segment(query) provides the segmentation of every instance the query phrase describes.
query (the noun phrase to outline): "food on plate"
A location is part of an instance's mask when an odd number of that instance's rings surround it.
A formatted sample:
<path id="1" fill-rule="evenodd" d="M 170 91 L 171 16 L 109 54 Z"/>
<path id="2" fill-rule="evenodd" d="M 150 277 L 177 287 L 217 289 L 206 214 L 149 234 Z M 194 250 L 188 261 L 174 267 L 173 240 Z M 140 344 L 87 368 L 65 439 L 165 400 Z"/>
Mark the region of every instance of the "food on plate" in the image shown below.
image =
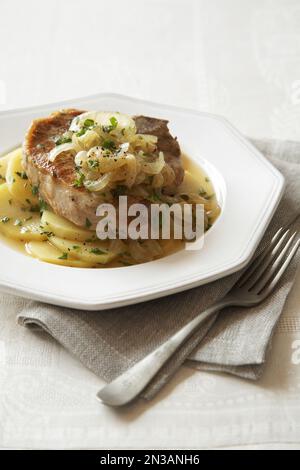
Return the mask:
<path id="1" fill-rule="evenodd" d="M 17 241 L 31 255 L 46 262 L 82 268 L 125 266 L 160 258 L 183 247 L 184 240 L 98 240 L 95 230 L 99 219 L 95 211 L 101 203 L 110 203 L 117 209 L 120 195 L 126 195 L 130 204 L 141 203 L 148 205 L 154 203 L 175 204 L 203 204 L 205 211 L 205 230 L 210 227 L 220 212 L 211 182 L 203 172 L 182 155 L 178 141 L 170 133 L 167 120 L 143 116 L 131 116 L 116 112 L 86 112 L 75 109 L 67 109 L 33 121 L 26 135 L 22 149 L 17 149 L 0 159 L 0 232 L 5 238 Z"/>

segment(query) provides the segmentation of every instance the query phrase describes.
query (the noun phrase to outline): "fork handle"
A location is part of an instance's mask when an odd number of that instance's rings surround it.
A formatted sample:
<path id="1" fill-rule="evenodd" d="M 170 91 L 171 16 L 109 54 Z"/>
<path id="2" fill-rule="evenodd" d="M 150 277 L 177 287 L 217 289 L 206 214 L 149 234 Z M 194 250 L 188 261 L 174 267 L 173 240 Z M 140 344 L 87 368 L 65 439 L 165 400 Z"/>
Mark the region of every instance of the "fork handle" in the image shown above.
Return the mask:
<path id="1" fill-rule="evenodd" d="M 194 333 L 197 328 L 217 312 L 225 307 L 233 304 L 232 299 L 226 297 L 198 315 L 152 352 L 148 355 L 104 387 L 98 392 L 97 397 L 105 404 L 111 406 L 121 406 L 128 403 L 138 396 L 154 377 L 162 367 L 172 356 L 177 349 Z"/>

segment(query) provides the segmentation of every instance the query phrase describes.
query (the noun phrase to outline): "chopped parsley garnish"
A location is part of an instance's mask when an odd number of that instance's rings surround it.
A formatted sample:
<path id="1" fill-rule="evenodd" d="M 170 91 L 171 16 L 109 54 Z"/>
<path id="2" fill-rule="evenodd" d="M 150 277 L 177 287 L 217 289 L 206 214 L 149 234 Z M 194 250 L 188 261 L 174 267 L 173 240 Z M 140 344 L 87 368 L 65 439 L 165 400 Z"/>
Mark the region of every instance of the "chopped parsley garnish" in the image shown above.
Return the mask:
<path id="1" fill-rule="evenodd" d="M 75 134 L 77 135 L 75 136 L 80 137 L 86 133 L 87 129 L 83 127 L 83 128 Z"/>
<path id="2" fill-rule="evenodd" d="M 77 174 L 77 178 L 75 180 L 73 184 L 73 186 L 78 188 L 83 186 L 84 181 L 85 179 L 85 175 L 83 173 L 79 172 Z"/>
<path id="3" fill-rule="evenodd" d="M 76 250 L 80 249 L 80 246 L 76 245 L 75 245 L 71 247 L 73 248 L 72 249 Z"/>
<path id="4" fill-rule="evenodd" d="M 95 124 L 94 120 L 90 119 L 86 119 L 83 124 L 83 126 L 76 134 L 77 137 L 81 137 L 83 135 L 89 130 L 91 130 L 95 125 Z"/>
<path id="5" fill-rule="evenodd" d="M 88 228 L 90 228 L 92 225 L 91 221 L 87 218 L 86 219 L 85 226 Z"/>
<path id="6" fill-rule="evenodd" d="M 110 119 L 110 125 L 104 126 L 102 126 L 102 128 L 103 132 L 108 133 L 109 133 L 116 128 L 118 124 L 118 121 L 113 115 Z"/>
<path id="7" fill-rule="evenodd" d="M 55 141 L 56 146 L 61 145 L 63 144 L 72 142 L 72 139 L 70 137 L 66 137 L 62 136 L 58 138 Z"/>
<path id="8" fill-rule="evenodd" d="M 92 169 L 100 168 L 99 167 L 99 161 L 97 160 L 88 160 L 87 162 L 89 167 Z"/>
<path id="9" fill-rule="evenodd" d="M 35 186 L 32 186 L 32 193 L 33 195 L 37 195 L 39 190 L 39 187 L 37 185 L 33 185 Z"/>
<path id="10" fill-rule="evenodd" d="M 155 202 L 160 201 L 160 198 L 158 194 L 154 193 L 147 198 L 147 199 L 151 201 L 151 202 Z"/>
<path id="11" fill-rule="evenodd" d="M 108 139 L 103 141 L 102 146 L 104 149 L 113 150 L 117 147 L 116 146 L 115 143 L 111 140 Z"/>
<path id="12" fill-rule="evenodd" d="M 63 260 L 67 260 L 68 258 L 68 253 L 64 252 L 59 258 L 58 256 L 58 259 Z"/>
<path id="13" fill-rule="evenodd" d="M 98 248 L 92 248 L 91 250 L 90 248 L 90 253 L 92 253 L 98 255 L 106 254 L 108 253 Z"/>
<path id="14" fill-rule="evenodd" d="M 42 212 L 46 210 L 47 210 L 48 207 L 46 202 L 42 199 L 40 199 L 39 202 L 39 208 L 40 212 Z"/>
<path id="15" fill-rule="evenodd" d="M 91 127 L 95 125 L 95 121 L 91 119 L 86 119 L 84 122 L 84 127 Z"/>
<path id="16" fill-rule="evenodd" d="M 113 115 L 110 119 L 111 126 L 115 129 L 116 128 L 118 124 L 118 121 Z"/>
<path id="17" fill-rule="evenodd" d="M 5 216 L 1 218 L 0 221 L 3 223 L 8 223 L 10 220 L 10 218 L 6 216 Z"/>
<path id="18" fill-rule="evenodd" d="M 202 188 L 201 189 L 200 187 L 199 192 L 198 194 L 203 197 L 206 197 L 207 196 L 207 192 Z"/>

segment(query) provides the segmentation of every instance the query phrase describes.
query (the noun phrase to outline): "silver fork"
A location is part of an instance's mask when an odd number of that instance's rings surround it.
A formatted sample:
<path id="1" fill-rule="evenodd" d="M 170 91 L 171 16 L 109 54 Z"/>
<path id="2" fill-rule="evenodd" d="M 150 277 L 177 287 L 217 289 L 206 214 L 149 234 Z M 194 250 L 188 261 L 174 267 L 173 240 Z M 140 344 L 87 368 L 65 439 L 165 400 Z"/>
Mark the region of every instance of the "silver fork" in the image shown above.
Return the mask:
<path id="1" fill-rule="evenodd" d="M 218 311 L 229 306 L 237 306 L 250 307 L 263 301 L 274 289 L 299 248 L 300 238 L 291 246 L 298 232 L 291 234 L 289 229 L 281 228 L 273 238 L 269 246 L 254 260 L 228 294 L 221 300 L 197 316 L 152 352 L 100 390 L 96 396 L 105 404 L 111 406 L 121 406 L 130 402 L 139 395 L 179 347 L 206 321 Z"/>

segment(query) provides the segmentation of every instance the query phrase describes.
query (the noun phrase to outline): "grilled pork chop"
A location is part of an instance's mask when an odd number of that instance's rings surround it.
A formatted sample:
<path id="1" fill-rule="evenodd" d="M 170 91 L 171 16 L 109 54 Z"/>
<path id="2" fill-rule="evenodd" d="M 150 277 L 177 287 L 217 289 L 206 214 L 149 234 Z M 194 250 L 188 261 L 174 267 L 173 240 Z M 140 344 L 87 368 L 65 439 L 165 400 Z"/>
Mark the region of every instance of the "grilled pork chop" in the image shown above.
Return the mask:
<path id="1" fill-rule="evenodd" d="M 85 187 L 74 187 L 74 182 L 77 178 L 74 160 L 74 155 L 70 152 L 64 152 L 58 155 L 54 162 L 49 162 L 49 153 L 55 146 L 55 139 L 68 130 L 73 118 L 85 112 L 75 109 L 66 109 L 52 114 L 48 117 L 34 120 L 27 132 L 23 146 L 23 155 L 24 167 L 28 177 L 33 186 L 38 186 L 40 197 L 50 205 L 55 213 L 64 217 L 79 226 L 86 226 L 87 221 L 91 222 L 91 228 L 95 228 L 97 223 L 96 210 L 103 200 L 100 193 L 88 191 Z M 176 178 L 175 184 L 179 185 L 182 181 L 184 172 L 182 167 L 180 155 L 180 148 L 177 140 L 170 135 L 167 125 L 168 121 L 143 116 L 134 117 L 138 133 L 158 136 L 158 150 L 163 151 L 165 159 L 175 172 Z"/>

